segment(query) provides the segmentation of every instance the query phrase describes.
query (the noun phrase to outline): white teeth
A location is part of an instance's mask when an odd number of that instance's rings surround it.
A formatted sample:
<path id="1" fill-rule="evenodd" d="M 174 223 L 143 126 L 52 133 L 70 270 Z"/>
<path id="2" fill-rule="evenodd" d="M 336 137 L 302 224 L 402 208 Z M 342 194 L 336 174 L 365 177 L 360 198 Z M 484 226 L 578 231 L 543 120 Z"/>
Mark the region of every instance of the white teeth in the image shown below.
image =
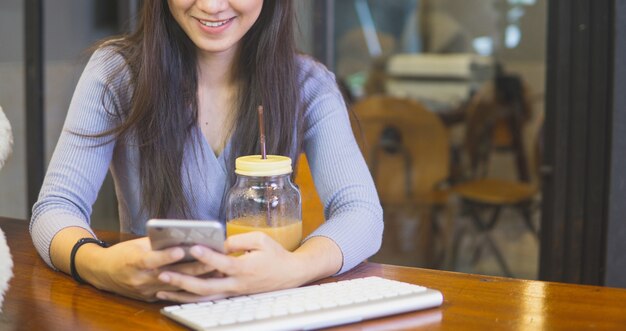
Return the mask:
<path id="1" fill-rule="evenodd" d="M 227 23 L 230 20 L 224 20 L 226 21 L 216 22 L 200 21 L 201 23 L 202 24 L 208 27 L 218 27 L 223 25 Z"/>

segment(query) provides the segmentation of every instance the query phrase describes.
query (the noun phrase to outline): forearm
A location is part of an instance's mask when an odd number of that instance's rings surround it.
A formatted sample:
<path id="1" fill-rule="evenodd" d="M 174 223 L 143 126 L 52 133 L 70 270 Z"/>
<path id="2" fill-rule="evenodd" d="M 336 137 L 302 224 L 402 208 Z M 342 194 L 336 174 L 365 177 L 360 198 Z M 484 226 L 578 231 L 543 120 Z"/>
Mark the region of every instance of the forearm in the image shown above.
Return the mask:
<path id="1" fill-rule="evenodd" d="M 152 251 L 147 237 L 122 242 L 106 248 L 101 247 L 97 244 L 88 243 L 81 246 L 77 252 L 74 260 L 76 269 L 80 277 L 86 282 L 99 289 L 116 293 L 133 298 L 146 301 L 156 301 L 155 295 L 157 291 L 172 290 L 156 278 L 155 270 L 179 261 L 185 253 L 179 248 L 173 248 L 157 251 Z M 86 229 L 79 227 L 67 227 L 57 233 L 53 238 L 50 250 L 52 263 L 57 268 L 69 274 L 70 270 L 70 257 L 72 249 L 79 239 L 87 237 L 93 237 Z M 197 274 L 203 274 L 207 271 L 201 270 Z M 188 274 L 195 275 L 193 271 Z"/>
<path id="2" fill-rule="evenodd" d="M 58 232 L 53 238 L 50 249 L 50 256 L 54 266 L 65 273 L 70 274 L 70 256 L 73 247 L 80 238 L 90 238 L 94 237 L 86 229 L 78 227 L 68 227 Z M 104 248 L 94 244 L 84 244 L 78 251 L 75 257 L 76 268 L 82 278 L 88 282 L 93 283 L 91 275 L 88 268 L 91 265 L 97 265 L 94 261 L 94 253 Z"/>
<path id="3" fill-rule="evenodd" d="M 318 236 L 309 239 L 300 247 L 294 252 L 298 259 L 300 266 L 299 270 L 301 270 L 300 277 L 304 284 L 327 277 L 335 274 L 341 269 L 343 261 L 343 255 L 338 245 L 332 240 L 326 237 Z"/>

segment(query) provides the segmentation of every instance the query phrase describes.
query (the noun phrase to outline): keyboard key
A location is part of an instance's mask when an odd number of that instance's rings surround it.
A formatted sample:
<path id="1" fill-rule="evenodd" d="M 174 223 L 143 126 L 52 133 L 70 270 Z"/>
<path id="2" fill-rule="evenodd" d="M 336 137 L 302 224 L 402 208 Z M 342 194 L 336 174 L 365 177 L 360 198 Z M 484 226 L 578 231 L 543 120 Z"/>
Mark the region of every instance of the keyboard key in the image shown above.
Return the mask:
<path id="1" fill-rule="evenodd" d="M 167 306 L 169 307 L 165 307 L 162 309 L 166 312 L 170 312 L 181 309 L 181 307 L 179 306 Z"/>

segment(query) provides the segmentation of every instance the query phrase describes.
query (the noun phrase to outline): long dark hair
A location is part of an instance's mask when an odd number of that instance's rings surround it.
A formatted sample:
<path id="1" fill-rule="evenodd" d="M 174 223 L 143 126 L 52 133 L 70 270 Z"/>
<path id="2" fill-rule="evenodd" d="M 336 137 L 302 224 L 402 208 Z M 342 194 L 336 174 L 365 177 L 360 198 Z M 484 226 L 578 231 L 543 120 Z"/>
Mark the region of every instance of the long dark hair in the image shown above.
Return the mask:
<path id="1" fill-rule="evenodd" d="M 145 0 L 143 6 L 140 22 L 137 31 L 123 38 L 108 40 L 103 45 L 112 46 L 126 61 L 125 66 L 119 68 L 118 74 L 127 66 L 130 72 L 130 87 L 133 91 L 130 106 L 122 115 L 122 123 L 113 130 L 102 134 L 112 134 L 117 138 L 130 135 L 139 147 L 140 158 L 139 162 L 142 202 L 150 217 L 166 217 L 170 212 L 183 217 L 193 217 L 184 193 L 181 171 L 185 143 L 189 141 L 197 125 L 198 111 L 197 93 L 198 85 L 198 65 L 196 57 L 196 47 L 180 27 L 171 14 L 166 0 Z M 297 71 L 294 35 L 294 18 L 292 1 L 276 0 L 265 0 L 259 18 L 240 42 L 238 52 L 233 63 L 232 74 L 238 85 L 236 112 L 233 123 L 231 139 L 231 152 L 227 157 L 227 165 L 232 174 L 235 158 L 242 155 L 257 154 L 259 150 L 257 112 L 257 105 L 264 105 L 268 153 L 290 156 L 296 164 L 302 143 L 302 128 L 303 118 L 297 86 Z M 228 181 L 235 179 L 233 174 Z"/>

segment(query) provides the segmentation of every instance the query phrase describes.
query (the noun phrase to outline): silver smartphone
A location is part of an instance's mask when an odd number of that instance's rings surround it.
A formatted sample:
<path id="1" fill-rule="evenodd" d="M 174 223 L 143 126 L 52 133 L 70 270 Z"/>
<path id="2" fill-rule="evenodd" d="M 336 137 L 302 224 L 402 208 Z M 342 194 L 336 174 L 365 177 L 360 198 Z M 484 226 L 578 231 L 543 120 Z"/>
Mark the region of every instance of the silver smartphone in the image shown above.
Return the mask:
<path id="1" fill-rule="evenodd" d="M 202 245 L 219 252 L 224 252 L 225 230 L 221 222 L 213 220 L 181 220 L 159 219 L 151 219 L 146 224 L 149 239 L 151 244 L 152 250 L 160 250 L 172 247 L 182 247 L 185 251 L 185 256 L 180 262 L 195 260 L 189 253 L 188 249 L 195 245 Z"/>

